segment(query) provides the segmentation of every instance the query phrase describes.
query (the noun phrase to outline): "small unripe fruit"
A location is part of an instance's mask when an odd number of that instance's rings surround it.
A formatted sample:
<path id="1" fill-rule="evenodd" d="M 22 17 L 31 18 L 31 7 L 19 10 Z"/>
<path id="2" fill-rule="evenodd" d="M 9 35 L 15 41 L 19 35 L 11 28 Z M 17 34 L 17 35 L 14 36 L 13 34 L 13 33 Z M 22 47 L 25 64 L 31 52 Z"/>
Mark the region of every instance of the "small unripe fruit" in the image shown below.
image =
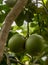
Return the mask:
<path id="1" fill-rule="evenodd" d="M 14 34 L 16 35 L 13 35 L 10 39 L 8 43 L 8 47 L 10 48 L 10 51 L 17 53 L 22 52 L 25 48 L 25 38 L 22 36 L 18 34 Z"/>
<path id="2" fill-rule="evenodd" d="M 41 36 L 37 34 L 33 34 L 27 39 L 26 43 L 26 47 L 25 47 L 28 54 L 33 55 L 31 56 L 35 56 L 39 54 L 43 48 L 45 41 L 42 36 Z"/>

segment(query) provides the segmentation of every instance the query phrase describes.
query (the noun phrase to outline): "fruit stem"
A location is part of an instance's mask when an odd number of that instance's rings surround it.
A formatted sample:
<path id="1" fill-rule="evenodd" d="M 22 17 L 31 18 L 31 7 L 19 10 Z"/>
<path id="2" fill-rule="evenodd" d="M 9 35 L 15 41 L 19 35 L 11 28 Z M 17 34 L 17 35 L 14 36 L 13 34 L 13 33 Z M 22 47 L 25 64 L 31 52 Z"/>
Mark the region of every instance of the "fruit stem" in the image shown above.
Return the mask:
<path id="1" fill-rule="evenodd" d="M 27 22 L 27 39 L 29 36 L 29 22 Z"/>
<path id="2" fill-rule="evenodd" d="M 40 18 L 40 14 L 37 14 L 38 23 L 40 32 L 38 33 L 41 34 L 41 24 L 39 16 Z"/>

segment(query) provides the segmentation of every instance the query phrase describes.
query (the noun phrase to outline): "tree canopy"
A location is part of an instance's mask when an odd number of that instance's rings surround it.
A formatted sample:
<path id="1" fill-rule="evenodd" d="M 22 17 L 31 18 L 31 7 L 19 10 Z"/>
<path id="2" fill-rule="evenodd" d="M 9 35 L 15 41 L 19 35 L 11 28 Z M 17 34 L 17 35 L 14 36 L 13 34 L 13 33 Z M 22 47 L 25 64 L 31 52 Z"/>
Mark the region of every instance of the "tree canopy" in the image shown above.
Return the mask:
<path id="1" fill-rule="evenodd" d="M 3 0 L 0 0 L 0 31 L 3 35 L 4 32 L 2 32 L 2 28 L 3 29 L 5 24 L 3 23 L 9 23 L 7 22 L 8 20 L 10 24 L 7 26 L 6 27 L 5 34 L 7 32 L 8 35 L 6 37 L 6 42 L 5 40 L 6 46 L 5 44 L 4 51 L 2 61 L 1 60 L 0 65 L 48 65 L 48 0 L 28 0 L 27 4 L 26 5 L 25 7 L 24 5 L 26 3 L 25 0 L 21 0 L 25 3 L 23 4 L 22 3 L 21 1 L 18 7 L 16 6 L 17 4 L 20 0 L 5 0 L 7 1 Z M 38 56 L 32 56 L 26 52 L 26 48 L 23 52 L 19 53 L 21 52 L 17 53 L 15 53 L 10 50 L 8 46 L 8 41 L 9 43 L 10 38 L 12 38 L 12 36 L 16 35 L 14 34 L 19 34 L 23 36 L 25 39 L 25 43 L 26 41 L 29 37 L 30 36 L 33 34 L 37 34 L 42 36 L 43 37 L 45 41 L 44 48 L 39 54 Z M 13 12 L 12 17 L 10 14 L 9 16 L 9 12 L 11 15 L 12 10 Z M 9 25 L 11 25 L 10 27 L 9 29 Z M 20 5 L 21 3 L 22 5 L 23 6 Z M 17 7 L 16 9 L 14 8 Z M 8 33 L 7 31 L 8 28 Z M 25 49 L 25 44 L 24 47 Z M 19 11 L 20 9 L 20 13 Z M 10 21 L 9 19 L 10 17 Z M 3 41 L 2 39 L 1 41 Z M 15 12 L 17 13 L 14 13 Z M 13 22 L 10 22 L 11 21 Z M 5 35 L 4 36 L 5 38 Z"/>

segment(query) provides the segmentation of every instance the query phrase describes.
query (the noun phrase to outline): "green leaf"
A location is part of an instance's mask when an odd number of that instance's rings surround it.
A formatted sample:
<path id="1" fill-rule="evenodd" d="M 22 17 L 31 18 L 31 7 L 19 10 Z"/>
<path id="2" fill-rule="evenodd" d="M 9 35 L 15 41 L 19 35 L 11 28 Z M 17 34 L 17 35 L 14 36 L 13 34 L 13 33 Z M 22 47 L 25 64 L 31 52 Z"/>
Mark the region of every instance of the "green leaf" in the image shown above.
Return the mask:
<path id="1" fill-rule="evenodd" d="M 10 10 L 6 5 L 0 5 L 0 22 L 1 24 L 4 20 L 6 16 Z"/>
<path id="2" fill-rule="evenodd" d="M 2 4 L 3 0 L 0 0 L 0 4 Z"/>
<path id="3" fill-rule="evenodd" d="M 44 4 L 46 4 L 47 0 L 43 0 Z"/>
<path id="4" fill-rule="evenodd" d="M 37 23 L 32 22 L 31 21 L 30 26 L 33 27 L 37 26 Z"/>

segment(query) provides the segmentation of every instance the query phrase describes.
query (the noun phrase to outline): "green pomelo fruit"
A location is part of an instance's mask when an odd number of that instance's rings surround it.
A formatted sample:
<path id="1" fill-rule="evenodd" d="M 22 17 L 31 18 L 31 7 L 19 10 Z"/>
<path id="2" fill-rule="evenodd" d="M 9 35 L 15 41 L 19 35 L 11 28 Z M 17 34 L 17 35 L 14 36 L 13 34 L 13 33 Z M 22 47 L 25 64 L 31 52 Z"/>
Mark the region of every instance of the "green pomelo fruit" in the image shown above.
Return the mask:
<path id="1" fill-rule="evenodd" d="M 22 36 L 18 34 L 14 34 L 16 35 L 13 35 L 10 39 L 8 43 L 8 47 L 11 49 L 9 50 L 16 53 L 21 52 L 25 49 L 25 38 Z"/>
<path id="2" fill-rule="evenodd" d="M 44 45 L 45 41 L 43 37 L 37 34 L 33 34 L 27 39 L 26 44 L 25 46 L 27 47 L 25 47 L 27 52 L 28 53 L 33 56 L 35 56 L 39 54 L 44 47 Z"/>

